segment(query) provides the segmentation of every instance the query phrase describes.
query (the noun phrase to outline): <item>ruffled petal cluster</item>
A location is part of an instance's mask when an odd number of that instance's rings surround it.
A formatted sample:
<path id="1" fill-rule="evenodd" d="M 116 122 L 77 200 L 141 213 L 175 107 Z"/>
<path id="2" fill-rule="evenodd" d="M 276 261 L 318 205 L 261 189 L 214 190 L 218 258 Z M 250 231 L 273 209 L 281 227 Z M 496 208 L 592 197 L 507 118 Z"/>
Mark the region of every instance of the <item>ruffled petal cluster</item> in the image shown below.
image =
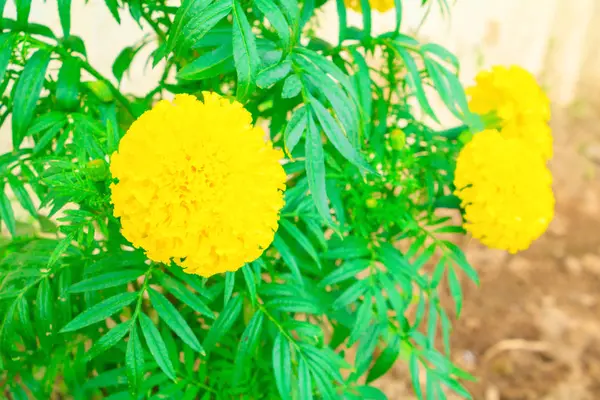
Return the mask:
<path id="1" fill-rule="evenodd" d="M 480 72 L 476 78 L 476 84 L 465 90 L 470 97 L 469 107 L 472 112 L 498 120 L 499 123 L 491 127 L 497 127 L 502 129 L 502 133 L 508 137 L 515 137 L 524 139 L 530 144 L 531 150 L 538 151 L 545 161 L 552 157 L 552 137 L 550 129 L 547 124 L 550 117 L 550 101 L 531 73 L 518 66 L 494 66 L 491 70 Z"/>
<path id="2" fill-rule="evenodd" d="M 538 153 L 532 152 L 528 142 L 518 138 L 507 137 L 496 130 L 487 130 L 474 135 L 473 139 L 462 149 L 457 160 L 455 175 L 456 194 L 461 200 L 465 213 L 465 229 L 488 247 L 507 250 L 512 253 L 527 249 L 532 242 L 544 233 L 553 217 L 555 202 L 551 186 L 553 177 Z"/>
<path id="3" fill-rule="evenodd" d="M 189 272 L 206 277 L 219 273 L 236 270 L 259 257 L 270 244 L 278 227 L 279 213 L 284 204 L 283 195 L 285 188 L 286 175 L 280 163 L 283 154 L 272 147 L 271 142 L 265 142 L 264 130 L 253 126 L 251 114 L 238 102 L 232 102 L 213 93 L 205 92 L 203 102 L 190 95 L 178 95 L 173 102 L 163 100 L 133 123 L 120 142 L 118 152 L 112 155 L 110 169 L 117 182 L 111 186 L 114 215 L 120 218 L 123 234 L 134 246 L 145 249 L 147 257 L 157 262 L 176 262 Z"/>
<path id="4" fill-rule="evenodd" d="M 383 13 L 395 8 L 395 4 L 394 0 L 369 0 L 369 4 L 372 10 L 379 11 L 377 12 Z M 358 13 L 362 13 L 361 0 L 344 0 L 345 5 L 349 8 Z"/>

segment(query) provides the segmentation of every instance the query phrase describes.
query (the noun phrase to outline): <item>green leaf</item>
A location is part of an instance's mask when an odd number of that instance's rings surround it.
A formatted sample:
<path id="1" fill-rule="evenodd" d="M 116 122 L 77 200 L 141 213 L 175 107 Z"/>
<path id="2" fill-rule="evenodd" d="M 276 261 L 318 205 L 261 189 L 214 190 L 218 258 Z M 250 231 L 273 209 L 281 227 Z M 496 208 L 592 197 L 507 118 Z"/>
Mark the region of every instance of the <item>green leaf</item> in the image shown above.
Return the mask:
<path id="1" fill-rule="evenodd" d="M 234 67 L 233 60 L 233 49 L 231 43 L 226 43 L 221 46 L 211 51 L 203 54 L 192 62 L 184 66 L 177 74 L 178 79 L 195 81 L 196 80 L 202 80 L 233 71 Z"/>
<path id="2" fill-rule="evenodd" d="M 9 64 L 16 36 L 10 33 L 2 33 L 0 36 L 0 83 L 3 83 L 5 73 Z"/>
<path id="3" fill-rule="evenodd" d="M 10 201 L 6 195 L 4 189 L 3 184 L 0 188 L 0 223 L 2 220 L 13 238 L 16 234 L 16 224 L 13 211 L 11 206 Z"/>
<path id="4" fill-rule="evenodd" d="M 362 18 L 363 22 L 363 26 L 364 40 L 368 40 L 371 35 L 371 28 L 372 24 L 371 17 L 371 8 L 369 0 L 360 0 Z"/>
<path id="5" fill-rule="evenodd" d="M 241 269 L 244 276 L 244 280 L 245 280 L 249 295 L 250 295 L 250 299 L 253 305 L 256 305 L 257 299 L 256 277 L 249 264 L 245 264 Z"/>
<path id="6" fill-rule="evenodd" d="M 71 23 L 71 0 L 58 0 L 58 9 L 61 26 L 63 30 L 64 38 L 69 37 L 70 33 Z"/>
<path id="7" fill-rule="evenodd" d="M 9 184 L 18 201 L 21 205 L 29 214 L 35 218 L 37 214 L 35 206 L 30 197 L 25 187 L 20 179 L 9 173 L 6 176 Z"/>
<path id="8" fill-rule="evenodd" d="M 285 231 L 304 249 L 315 262 L 321 270 L 321 265 L 319 257 L 314 247 L 308 238 L 299 228 L 288 220 L 284 218 L 280 220 L 280 224 L 281 228 Z"/>
<path id="9" fill-rule="evenodd" d="M 359 395 L 360 394 L 361 395 L 361 399 L 366 400 L 386 400 L 388 399 L 386 395 L 379 389 L 375 387 L 369 386 L 362 386 L 358 388 Z"/>
<path id="10" fill-rule="evenodd" d="M 61 113 L 55 113 L 51 112 L 35 120 L 28 131 L 27 135 L 34 135 L 33 131 L 36 126 L 37 122 L 43 119 L 47 115 L 54 114 L 58 114 L 59 118 L 55 121 L 52 122 L 52 125 L 48 126 L 46 131 L 36 142 L 33 152 L 36 154 L 45 149 L 48 145 L 64 127 L 68 122 L 65 115 Z"/>
<path id="11" fill-rule="evenodd" d="M 161 369 L 170 379 L 175 380 L 176 378 L 176 374 L 173 366 L 169 358 L 166 346 L 158 330 L 155 326 L 150 318 L 145 313 L 140 313 L 139 318 L 140 326 L 147 345 L 152 355 Z"/>
<path id="12" fill-rule="evenodd" d="M 304 358 L 300 358 L 298 366 L 298 380 L 299 398 L 305 400 L 312 400 L 313 398 L 312 379 L 310 374 L 310 370 L 308 364 Z"/>
<path id="13" fill-rule="evenodd" d="M 287 340 L 280 331 L 275 339 L 272 354 L 273 371 L 275 376 L 275 382 L 282 400 L 287 400 L 291 399 L 292 385 L 291 386 L 292 368 L 292 360 L 290 346 Z"/>
<path id="14" fill-rule="evenodd" d="M 126 353 L 125 360 L 129 391 L 132 398 L 137 398 L 138 391 L 142 381 L 144 369 L 144 353 L 137 331 L 136 325 L 134 324 L 130 332 Z"/>
<path id="15" fill-rule="evenodd" d="M 296 258 L 290 249 L 288 245 L 280 235 L 276 233 L 273 240 L 273 246 L 277 249 L 285 263 L 289 267 L 291 272 L 295 279 L 298 284 L 303 285 L 302 273 L 301 272 Z"/>
<path id="16" fill-rule="evenodd" d="M 17 13 L 17 21 L 18 25 L 22 27 L 26 26 L 28 21 L 31 7 L 31 0 L 15 0 L 16 9 Z"/>
<path id="17" fill-rule="evenodd" d="M 284 60 L 283 62 L 272 65 L 263 70 L 258 74 L 256 82 L 259 87 L 265 89 L 271 86 L 285 78 L 291 71 L 292 65 L 289 60 Z"/>
<path id="18" fill-rule="evenodd" d="M 363 55 L 357 49 L 352 49 L 351 53 L 358 70 L 356 74 L 354 75 L 361 106 L 363 110 L 362 114 L 365 118 L 363 124 L 366 129 L 366 137 L 370 136 L 372 108 L 372 103 L 371 80 L 369 72 L 369 67 Z"/>
<path id="19" fill-rule="evenodd" d="M 296 97 L 300 92 L 302 88 L 302 84 L 299 77 L 296 75 L 292 75 L 287 77 L 284 83 L 281 96 L 285 99 L 292 98 Z"/>
<path id="20" fill-rule="evenodd" d="M 224 301 L 225 306 L 228 303 L 232 296 L 235 284 L 235 272 L 226 272 L 225 275 Z"/>
<path id="21" fill-rule="evenodd" d="M 120 342 L 130 329 L 134 320 L 130 319 L 116 326 L 110 330 L 103 336 L 99 340 L 95 341 L 92 347 L 87 352 L 85 355 L 86 360 L 90 360 L 116 345 L 116 344 Z"/>
<path id="22" fill-rule="evenodd" d="M 122 271 L 110 272 L 89 278 L 81 281 L 73 285 L 69 288 L 69 293 L 78 293 L 95 290 L 96 291 L 125 284 L 136 279 L 141 275 L 141 271 L 137 270 L 120 270 Z"/>
<path id="23" fill-rule="evenodd" d="M 197 338 L 185 320 L 176 308 L 161 294 L 152 288 L 148 288 L 148 293 L 152 304 L 155 308 L 162 320 L 168 325 L 171 330 L 193 349 L 199 353 L 204 354 L 204 351 Z"/>
<path id="24" fill-rule="evenodd" d="M 257 311 L 251 319 L 246 327 L 238 344 L 235 361 L 235 376 L 239 377 L 244 368 L 247 364 L 247 361 L 254 349 L 259 339 L 264 319 L 264 315 L 261 311 Z"/>
<path id="25" fill-rule="evenodd" d="M 209 2 L 194 0 L 184 2 L 177 12 L 175 20 L 171 29 L 167 48 L 167 55 L 174 47 L 176 53 L 181 55 L 187 52 L 189 48 L 194 45 L 209 32 L 224 18 L 232 11 L 232 0 L 217 0 L 213 2 Z"/>
<path id="26" fill-rule="evenodd" d="M 394 0 L 395 8 L 395 12 L 396 20 L 394 32 L 398 33 L 400 31 L 402 19 L 402 13 L 403 9 L 402 4 L 402 0 Z"/>
<path id="27" fill-rule="evenodd" d="M 448 241 L 444 241 L 444 245 L 451 251 L 452 255 L 452 259 L 465 274 L 477 285 L 479 285 L 479 279 L 478 275 L 476 271 L 470 264 L 466 258 L 463 251 L 455 244 Z"/>
<path id="28" fill-rule="evenodd" d="M 324 153 L 322 141 L 320 133 L 316 126 L 311 114 L 310 110 L 307 115 L 308 128 L 306 132 L 306 168 L 309 186 L 313 200 L 319 213 L 326 223 L 332 226 L 334 225 L 329 209 L 326 188 L 326 175 L 324 159 Z"/>
<path id="29" fill-rule="evenodd" d="M 226 304 L 223 311 L 221 312 L 208 332 L 203 344 L 207 352 L 210 352 L 219 341 L 224 334 L 230 329 L 238 317 L 242 309 L 242 296 L 237 296 Z"/>
<path id="30" fill-rule="evenodd" d="M 52 290 L 49 279 L 45 278 L 41 282 L 38 288 L 36 300 L 35 316 L 36 320 L 36 325 L 38 329 L 38 334 L 42 343 L 46 340 L 46 338 L 52 335 L 53 327 L 53 312 L 54 302 Z"/>
<path id="31" fill-rule="evenodd" d="M 365 300 L 358 309 L 358 311 L 356 314 L 356 319 L 351 332 L 347 345 L 347 347 L 351 347 L 362 336 L 366 329 L 370 324 L 373 317 L 373 309 L 372 296 L 368 294 L 365 296 Z"/>
<path id="32" fill-rule="evenodd" d="M 22 142 L 33 117 L 39 96 L 44 83 L 44 78 L 50 59 L 50 52 L 43 50 L 38 50 L 28 60 L 23 71 L 16 84 L 14 90 L 12 127 L 13 133 L 13 144 L 14 148 L 18 148 Z"/>
<path id="33" fill-rule="evenodd" d="M 244 103 L 254 90 L 256 77 L 260 63 L 259 57 L 254 35 L 252 31 L 243 9 L 238 1 L 234 1 L 233 14 L 233 26 L 232 39 L 234 55 L 234 60 L 237 72 L 237 92 L 236 96 L 240 102 Z"/>
<path id="34" fill-rule="evenodd" d="M 336 0 L 337 11 L 339 23 L 339 29 L 338 44 L 342 45 L 342 42 L 346 39 L 347 23 L 347 12 L 345 2 L 344 0 Z"/>
<path id="35" fill-rule="evenodd" d="M 398 44 L 394 44 L 392 47 L 397 54 L 401 57 L 407 70 L 407 80 L 415 95 L 421 107 L 435 122 L 439 123 L 438 119 L 430 105 L 424 90 L 422 80 L 416 63 L 408 51 L 403 48 Z"/>
<path id="36" fill-rule="evenodd" d="M 105 3 L 110 12 L 115 20 L 120 24 L 119 7 L 118 0 L 105 0 Z"/>
<path id="37" fill-rule="evenodd" d="M 368 290 L 369 286 L 369 282 L 366 280 L 359 280 L 345 290 L 333 303 L 331 307 L 335 310 L 345 307 L 351 303 L 355 301 Z"/>
<path id="38" fill-rule="evenodd" d="M 102 301 L 77 316 L 64 327 L 60 332 L 69 332 L 74 331 L 104 320 L 125 307 L 138 297 L 138 292 L 124 292 L 126 293 L 121 293 Z"/>
<path id="39" fill-rule="evenodd" d="M 290 28 L 286 19 L 282 12 L 272 0 L 254 0 L 253 5 L 257 7 L 266 17 L 281 39 L 282 47 L 286 53 L 291 47 L 291 37 Z"/>
<path id="40" fill-rule="evenodd" d="M 163 287 L 167 290 L 176 298 L 197 312 L 214 319 L 215 315 L 206 304 L 202 301 L 200 297 L 189 290 L 185 285 L 174 279 L 173 279 L 166 275 L 161 275 L 159 280 Z"/>
<path id="41" fill-rule="evenodd" d="M 423 398 L 419 377 L 419 363 L 417 355 L 414 351 L 411 354 L 409 362 L 409 370 L 411 377 L 412 384 L 418 399 L 422 400 Z"/>
<path id="42" fill-rule="evenodd" d="M 73 232 L 64 238 L 57 244 L 48 261 L 48 267 L 52 267 L 63 255 L 63 254 L 71 244 L 73 240 L 74 236 Z"/>
<path id="43" fill-rule="evenodd" d="M 453 268 L 448 268 L 447 276 L 450 292 L 455 304 L 457 319 L 460 315 L 462 308 L 463 301 L 462 294 L 462 290 L 457 276 Z"/>
<path id="44" fill-rule="evenodd" d="M 355 277 L 359 273 L 366 269 L 371 264 L 371 260 L 361 259 L 353 259 L 345 262 L 335 269 L 322 280 L 319 284 L 320 287 L 324 287 L 328 285 L 333 285 L 347 280 Z"/>
<path id="45" fill-rule="evenodd" d="M 307 127 L 307 121 L 306 114 L 307 112 L 305 107 L 300 107 L 293 112 L 291 117 L 285 129 L 284 134 L 284 140 L 287 151 L 290 155 L 300 140 Z"/>
<path id="46" fill-rule="evenodd" d="M 401 340 L 399 335 L 393 335 L 385 350 L 383 350 L 369 371 L 366 379 L 366 383 L 369 383 L 377 379 L 387 373 L 396 361 L 400 353 L 400 348 Z"/>
<path id="47" fill-rule="evenodd" d="M 322 104 L 315 99 L 312 99 L 311 106 L 315 113 L 323 130 L 336 149 L 349 161 L 353 164 L 362 169 L 369 172 L 376 173 L 376 172 L 364 159 L 360 154 L 352 145 L 348 139 L 340 126 Z"/>
<path id="48" fill-rule="evenodd" d="M 318 306 L 318 305 L 309 300 L 300 298 L 282 297 L 269 301 L 266 305 L 269 309 L 281 312 L 290 313 L 298 313 L 317 314 L 321 314 L 322 310 Z"/>
<path id="49" fill-rule="evenodd" d="M 331 380 L 325 371 L 321 369 L 317 368 L 313 368 L 313 374 L 314 382 L 321 395 L 321 398 L 325 400 L 335 400 L 339 399 L 339 395 L 337 394 L 334 386 Z"/>
<path id="50" fill-rule="evenodd" d="M 80 66 L 78 60 L 73 57 L 70 57 L 65 59 L 59 72 L 56 93 L 58 103 L 65 109 L 70 110 L 75 108 L 78 104 L 78 100 L 80 77 Z"/>
<path id="51" fill-rule="evenodd" d="M 112 71 L 117 81 L 121 81 L 125 73 L 130 67 L 133 60 L 139 48 L 129 47 L 125 47 L 119 54 L 116 58 L 112 66 Z"/>
<path id="52" fill-rule="evenodd" d="M 30 315 L 29 304 L 26 297 L 21 297 L 20 300 L 16 298 L 17 305 L 16 307 L 19 320 L 25 337 L 31 343 L 35 343 L 35 335 Z"/>

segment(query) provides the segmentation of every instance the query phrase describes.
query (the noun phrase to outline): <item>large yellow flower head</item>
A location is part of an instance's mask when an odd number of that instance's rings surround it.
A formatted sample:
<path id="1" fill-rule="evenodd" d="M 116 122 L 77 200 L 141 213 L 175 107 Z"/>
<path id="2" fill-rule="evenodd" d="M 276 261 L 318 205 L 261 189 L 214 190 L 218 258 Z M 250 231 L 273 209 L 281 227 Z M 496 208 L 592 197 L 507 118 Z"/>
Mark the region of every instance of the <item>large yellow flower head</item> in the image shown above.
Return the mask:
<path id="1" fill-rule="evenodd" d="M 551 187 L 552 177 L 543 160 L 537 152 L 532 152 L 526 141 L 519 139 L 505 137 L 495 130 L 487 130 L 474 135 L 473 139 L 462 149 L 458 157 L 455 174 L 456 195 L 461 199 L 462 206 L 465 210 L 465 229 L 489 247 L 507 250 L 513 253 L 528 248 L 530 244 L 545 232 L 554 215 L 554 197 Z"/>
<path id="2" fill-rule="evenodd" d="M 369 0 L 369 2 L 371 9 L 382 13 L 386 12 L 395 8 L 395 4 L 394 0 Z M 358 13 L 362 13 L 361 0 L 344 0 L 345 5 L 349 8 L 353 10 Z"/>
<path id="3" fill-rule="evenodd" d="M 529 71 L 517 66 L 495 66 L 489 71 L 482 71 L 477 76 L 475 85 L 466 89 L 466 93 L 470 96 L 469 107 L 472 112 L 483 115 L 494 112 L 500 120 L 522 123 L 532 119 L 547 122 L 550 117 L 550 106 L 549 99 L 536 81 L 535 77 Z"/>
<path id="4" fill-rule="evenodd" d="M 263 130 L 252 125 L 252 117 L 239 102 L 232 102 L 213 93 L 204 92 L 204 102 L 190 95 L 178 95 L 173 102 L 163 100 L 133 123 L 120 142 L 118 151 L 112 156 L 110 170 L 118 182 L 111 186 L 114 215 L 121 218 L 122 233 L 134 246 L 143 248 L 150 259 L 159 262 L 175 262 L 193 273 L 206 277 L 227 271 L 235 271 L 248 262 L 255 260 L 272 241 L 278 226 L 279 212 L 282 207 L 286 176 L 279 162 L 282 156 L 281 152 L 272 148 L 271 142 L 265 142 Z"/>
<path id="5" fill-rule="evenodd" d="M 491 114 L 498 120 L 494 127 L 500 127 L 502 136 L 526 140 L 533 150 L 538 151 L 544 160 L 549 160 L 553 153 L 552 148 L 553 140 L 550 127 L 546 124 L 550 117 L 550 106 L 549 99 L 536 81 L 533 75 L 521 67 L 515 66 L 508 67 L 500 66 L 495 66 L 489 71 L 480 72 L 476 78 L 476 84 L 465 91 L 470 95 L 469 107 L 471 111 L 481 115 Z"/>

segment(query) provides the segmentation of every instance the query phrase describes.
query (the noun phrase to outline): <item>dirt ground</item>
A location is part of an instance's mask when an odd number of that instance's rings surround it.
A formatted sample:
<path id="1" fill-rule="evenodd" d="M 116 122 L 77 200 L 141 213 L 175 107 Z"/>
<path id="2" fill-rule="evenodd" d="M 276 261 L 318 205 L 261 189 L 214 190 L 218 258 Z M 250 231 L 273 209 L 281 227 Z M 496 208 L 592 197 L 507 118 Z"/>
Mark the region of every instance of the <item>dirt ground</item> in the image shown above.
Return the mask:
<path id="1" fill-rule="evenodd" d="M 463 244 L 470 260 L 480 273 L 481 287 L 467 284 L 464 288 L 464 311 L 452 334 L 453 357 L 457 363 L 478 377 L 478 382 L 466 384 L 476 400 L 595 400 L 600 398 L 600 89 L 567 109 L 555 110 L 552 123 L 555 139 L 555 154 L 552 164 L 557 201 L 556 216 L 548 232 L 526 251 L 514 256 L 486 249 L 475 241 L 468 240 Z M 406 365 L 399 365 L 377 383 L 392 400 L 413 398 Z"/>

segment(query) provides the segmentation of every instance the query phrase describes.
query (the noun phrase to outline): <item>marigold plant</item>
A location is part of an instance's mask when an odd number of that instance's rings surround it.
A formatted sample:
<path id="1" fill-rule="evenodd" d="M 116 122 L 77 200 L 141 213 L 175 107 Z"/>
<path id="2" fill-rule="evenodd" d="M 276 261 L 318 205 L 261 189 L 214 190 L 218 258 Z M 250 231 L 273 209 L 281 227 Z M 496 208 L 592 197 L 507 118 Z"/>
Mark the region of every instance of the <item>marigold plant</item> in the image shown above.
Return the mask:
<path id="1" fill-rule="evenodd" d="M 71 30 L 71 0 L 56 1 L 57 27 L 48 27 L 30 21 L 31 1 L 16 0 L 10 9 L 0 0 L 0 125 L 11 134 L 12 148 L 0 157 L 0 394 L 6 398 L 143 399 L 386 399 L 375 383 L 397 362 L 404 362 L 418 399 L 444 399 L 451 392 L 470 399 L 464 383 L 473 377 L 453 363 L 450 348 L 451 322 L 462 313 L 462 282 L 479 279 L 457 242 L 468 233 L 486 245 L 514 252 L 525 249 L 544 232 L 553 215 L 552 181 L 546 163 L 553 153 L 547 99 L 531 75 L 517 67 L 497 67 L 481 75 L 466 93 L 458 78 L 459 60 L 445 48 L 402 33 L 402 1 L 337 0 L 338 38 L 317 37 L 318 13 L 324 2 L 311 0 L 105 0 L 116 24 L 130 17 L 146 31 L 142 41 L 124 49 L 113 62 L 112 76 L 97 70 L 87 59 L 86 42 Z M 143 48 L 152 49 L 147 65 L 160 71 L 155 87 L 141 97 L 120 91 L 120 83 Z M 392 32 L 373 33 L 371 13 L 387 12 L 397 22 Z M 360 28 L 347 25 L 347 7 L 363 15 Z M 457 126 L 443 126 L 439 110 L 450 110 Z M 423 1 L 424 6 L 449 8 L 445 1 Z"/>

